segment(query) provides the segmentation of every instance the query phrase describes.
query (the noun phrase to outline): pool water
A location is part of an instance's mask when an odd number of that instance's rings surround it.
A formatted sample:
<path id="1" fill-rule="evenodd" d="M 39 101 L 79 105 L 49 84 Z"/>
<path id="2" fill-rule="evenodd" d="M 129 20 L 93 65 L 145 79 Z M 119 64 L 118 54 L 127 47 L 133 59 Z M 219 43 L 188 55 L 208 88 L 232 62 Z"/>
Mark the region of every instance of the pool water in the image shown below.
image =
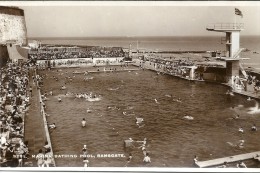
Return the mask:
<path id="1" fill-rule="evenodd" d="M 194 154 L 198 156 L 199 160 L 204 160 L 235 155 L 250 152 L 258 151 L 260 142 L 259 131 L 254 132 L 250 130 L 253 124 L 260 125 L 260 114 L 247 114 L 248 109 L 255 106 L 255 101 L 247 101 L 245 97 L 237 95 L 232 97 L 225 94 L 228 88 L 218 84 L 202 82 L 191 82 L 168 75 L 158 75 L 152 71 L 146 70 L 119 72 L 104 72 L 87 74 L 94 79 L 84 80 L 84 74 L 73 74 L 74 69 L 64 68 L 59 71 L 55 70 L 38 72 L 44 77 L 44 85 L 41 89 L 42 93 L 52 90 L 54 95 L 48 97 L 46 112 L 51 115 L 47 118 L 49 123 L 56 123 L 57 128 L 51 132 L 51 137 L 54 155 L 74 155 L 78 157 L 55 158 L 57 166 L 83 166 L 83 160 L 80 156 L 83 145 L 87 144 L 88 152 L 94 156 L 98 154 L 124 154 L 125 157 L 109 158 L 88 158 L 91 167 L 171 167 L 192 167 Z M 146 149 L 150 155 L 152 163 L 143 165 L 143 154 L 139 143 L 134 143 L 134 148 L 124 148 L 124 140 L 129 138 L 139 142 L 147 137 Z M 82 98 L 78 98 L 63 95 L 68 92 L 77 93 L 93 93 L 101 96 L 101 100 L 92 102 Z M 143 126 L 138 127 L 135 122 L 136 116 L 144 119 Z M 241 139 L 245 140 L 243 149 L 235 146 Z M 87 127 L 81 128 L 82 117 L 86 119 Z M 129 153 L 132 153 L 133 157 L 130 163 L 126 164 Z M 245 131 L 242 135 L 238 131 L 238 127 L 243 127 Z M 240 114 L 240 119 L 232 119 L 236 114 Z M 193 120 L 182 118 L 185 116 L 192 116 Z M 63 85 L 67 86 L 65 90 L 59 90 Z M 81 68 L 76 71 L 84 71 L 87 69 Z M 57 102 L 60 95 L 62 102 Z M 58 82 L 52 77 L 57 76 Z M 180 98 L 181 102 L 175 101 Z M 72 80 L 68 79 L 69 75 Z"/>

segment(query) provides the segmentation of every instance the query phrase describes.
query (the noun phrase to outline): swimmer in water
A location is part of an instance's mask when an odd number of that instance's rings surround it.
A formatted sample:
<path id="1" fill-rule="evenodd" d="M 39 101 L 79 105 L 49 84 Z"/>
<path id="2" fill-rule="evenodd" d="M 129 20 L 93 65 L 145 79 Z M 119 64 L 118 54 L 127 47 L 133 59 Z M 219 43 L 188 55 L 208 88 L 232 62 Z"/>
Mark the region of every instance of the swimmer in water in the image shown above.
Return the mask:
<path id="1" fill-rule="evenodd" d="M 182 98 L 178 98 L 176 101 L 178 102 L 182 102 L 181 99 Z"/>
<path id="2" fill-rule="evenodd" d="M 154 99 L 157 104 L 158 104 L 160 103 L 156 100 L 158 99 Z"/>
<path id="3" fill-rule="evenodd" d="M 89 167 L 89 162 L 86 157 L 83 159 L 84 167 Z"/>
<path id="4" fill-rule="evenodd" d="M 194 161 L 194 165 L 196 165 L 198 161 L 198 158 L 195 154 L 193 161 Z"/>
<path id="5" fill-rule="evenodd" d="M 135 141 L 131 138 L 129 138 L 129 142 L 133 142 Z"/>
<path id="6" fill-rule="evenodd" d="M 87 145 L 84 145 L 82 149 L 83 155 L 87 155 Z"/>
<path id="7" fill-rule="evenodd" d="M 189 120 L 193 120 L 194 118 L 194 117 L 186 115 L 182 118 Z"/>
<path id="8" fill-rule="evenodd" d="M 171 95 L 167 94 L 164 96 L 171 98 L 173 96 L 170 94 Z"/>
<path id="9" fill-rule="evenodd" d="M 83 128 L 84 127 L 86 126 L 86 121 L 84 117 L 81 122 Z"/>
<path id="10" fill-rule="evenodd" d="M 143 160 L 144 163 L 151 163 L 151 160 L 149 156 L 149 153 L 146 153 L 146 155 Z"/>
<path id="11" fill-rule="evenodd" d="M 234 113 L 232 117 L 226 119 L 231 120 L 235 120 L 240 118 L 240 115 L 236 113 Z M 234 109 L 234 107 L 230 108 L 233 109 Z"/>
<path id="12" fill-rule="evenodd" d="M 141 148 L 142 151 L 144 156 L 145 156 L 147 152 L 146 149 L 145 145 L 142 145 Z M 140 147 L 139 146 L 139 148 L 140 148 Z"/>
<path id="13" fill-rule="evenodd" d="M 241 126 L 238 131 L 242 133 L 244 132 L 243 128 Z"/>
<path id="14" fill-rule="evenodd" d="M 126 163 L 125 166 L 129 165 L 128 164 L 128 162 L 129 164 L 132 159 L 132 154 L 130 153 Z"/>
<path id="15" fill-rule="evenodd" d="M 92 112 L 88 107 L 87 109 L 87 113 L 91 113 Z"/>
<path id="16" fill-rule="evenodd" d="M 127 161 L 130 162 L 132 158 L 132 154 L 130 153 L 128 158 Z"/>
<path id="17" fill-rule="evenodd" d="M 137 142 L 141 142 L 142 143 L 140 147 L 138 148 L 142 148 L 145 147 L 147 142 L 147 138 L 146 139 L 145 137 L 143 141 L 135 141 Z"/>
<path id="18" fill-rule="evenodd" d="M 136 116 L 136 124 L 138 125 L 142 123 L 144 121 L 143 118 L 137 118 Z"/>
<path id="19" fill-rule="evenodd" d="M 257 131 L 257 128 L 255 124 L 253 124 L 253 126 L 251 128 L 252 131 Z"/>
<path id="20" fill-rule="evenodd" d="M 244 146 L 244 142 L 246 141 L 242 140 L 239 140 L 239 144 L 237 145 L 239 148 L 243 148 Z"/>

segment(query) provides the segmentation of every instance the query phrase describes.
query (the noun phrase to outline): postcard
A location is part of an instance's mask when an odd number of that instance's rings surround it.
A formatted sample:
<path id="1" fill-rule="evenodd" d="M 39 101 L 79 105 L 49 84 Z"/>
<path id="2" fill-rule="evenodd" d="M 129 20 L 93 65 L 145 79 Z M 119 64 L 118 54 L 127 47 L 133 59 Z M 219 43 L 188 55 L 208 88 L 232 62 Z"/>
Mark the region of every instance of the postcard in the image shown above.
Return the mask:
<path id="1" fill-rule="evenodd" d="M 0 44 L 1 90 L 0 95 L 1 113 L 1 170 L 90 171 L 157 171 L 162 172 L 177 171 L 222 171 L 232 167 L 234 171 L 258 171 L 260 156 L 259 145 L 260 111 L 259 107 L 260 73 L 260 32 L 259 28 L 260 2 L 227 2 L 209 1 L 205 2 L 143 1 L 74 1 L 1 1 L 0 6 Z"/>

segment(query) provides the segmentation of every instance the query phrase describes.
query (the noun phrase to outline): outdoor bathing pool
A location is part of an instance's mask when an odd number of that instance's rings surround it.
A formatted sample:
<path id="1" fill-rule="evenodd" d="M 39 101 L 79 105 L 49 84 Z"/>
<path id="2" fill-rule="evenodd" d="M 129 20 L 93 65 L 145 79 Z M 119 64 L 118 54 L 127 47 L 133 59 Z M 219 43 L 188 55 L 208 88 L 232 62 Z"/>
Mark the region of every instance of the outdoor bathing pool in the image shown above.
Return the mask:
<path id="1" fill-rule="evenodd" d="M 50 115 L 47 119 L 49 123 L 56 123 L 57 128 L 50 132 L 53 150 L 56 156 L 73 155 L 78 157 L 55 158 L 57 166 L 83 166 L 83 160 L 80 156 L 83 145 L 87 144 L 88 152 L 94 156 L 98 154 L 124 154 L 126 157 L 110 158 L 88 158 L 90 167 L 125 167 L 129 153 L 132 153 L 133 157 L 131 162 L 126 166 L 137 167 L 192 167 L 194 154 L 198 156 L 200 161 L 250 152 L 258 151 L 260 142 L 259 131 L 253 133 L 250 128 L 254 123 L 260 128 L 260 114 L 248 114 L 248 109 L 255 106 L 255 101 L 247 101 L 245 97 L 237 95 L 232 97 L 225 94 L 228 88 L 218 84 L 199 82 L 192 82 L 162 74 L 158 75 L 154 72 L 147 70 L 116 72 L 109 72 L 91 73 L 86 76 L 94 78 L 84 81 L 85 75 L 72 73 L 76 71 L 86 71 L 86 68 L 65 68 L 42 71 L 38 73 L 44 76 L 44 85 L 41 89 L 41 93 L 53 91 L 53 96 L 47 96 L 46 107 L 46 112 Z M 143 154 L 139 143 L 134 143 L 135 148 L 124 149 L 124 140 L 129 138 L 140 141 L 147 137 L 146 148 L 150 155 L 152 163 L 143 165 Z M 76 98 L 71 95 L 65 97 L 66 92 L 75 93 L 91 93 L 101 95 L 101 100 L 92 102 L 82 98 Z M 134 121 L 136 117 L 144 118 L 144 126 L 139 128 Z M 235 146 L 241 139 L 245 140 L 244 147 L 240 148 Z M 82 117 L 86 119 L 87 127 L 81 128 Z M 238 132 L 238 127 L 243 127 L 245 132 L 242 134 Z M 240 114 L 240 119 L 231 119 L 236 114 Z M 187 115 L 195 119 L 189 120 L 182 117 Z M 258 164 L 245 162 L 258 168 Z M 63 85 L 67 86 L 65 90 L 60 89 Z M 60 95 L 62 102 L 57 102 Z M 58 82 L 52 77 L 58 77 Z M 179 97 L 182 102 L 176 102 Z"/>

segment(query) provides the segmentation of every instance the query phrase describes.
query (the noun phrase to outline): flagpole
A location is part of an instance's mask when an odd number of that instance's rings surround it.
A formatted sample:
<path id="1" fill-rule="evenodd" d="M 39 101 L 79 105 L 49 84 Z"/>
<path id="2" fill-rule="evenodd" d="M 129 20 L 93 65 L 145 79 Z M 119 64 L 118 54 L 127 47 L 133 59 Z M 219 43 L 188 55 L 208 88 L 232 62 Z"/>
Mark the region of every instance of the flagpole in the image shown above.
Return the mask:
<path id="1" fill-rule="evenodd" d="M 236 14 L 235 17 L 235 30 L 237 25 L 236 24 Z"/>
<path id="2" fill-rule="evenodd" d="M 236 30 L 236 18 L 237 15 L 235 13 L 235 25 L 234 23 L 235 26 L 234 26 Z"/>

